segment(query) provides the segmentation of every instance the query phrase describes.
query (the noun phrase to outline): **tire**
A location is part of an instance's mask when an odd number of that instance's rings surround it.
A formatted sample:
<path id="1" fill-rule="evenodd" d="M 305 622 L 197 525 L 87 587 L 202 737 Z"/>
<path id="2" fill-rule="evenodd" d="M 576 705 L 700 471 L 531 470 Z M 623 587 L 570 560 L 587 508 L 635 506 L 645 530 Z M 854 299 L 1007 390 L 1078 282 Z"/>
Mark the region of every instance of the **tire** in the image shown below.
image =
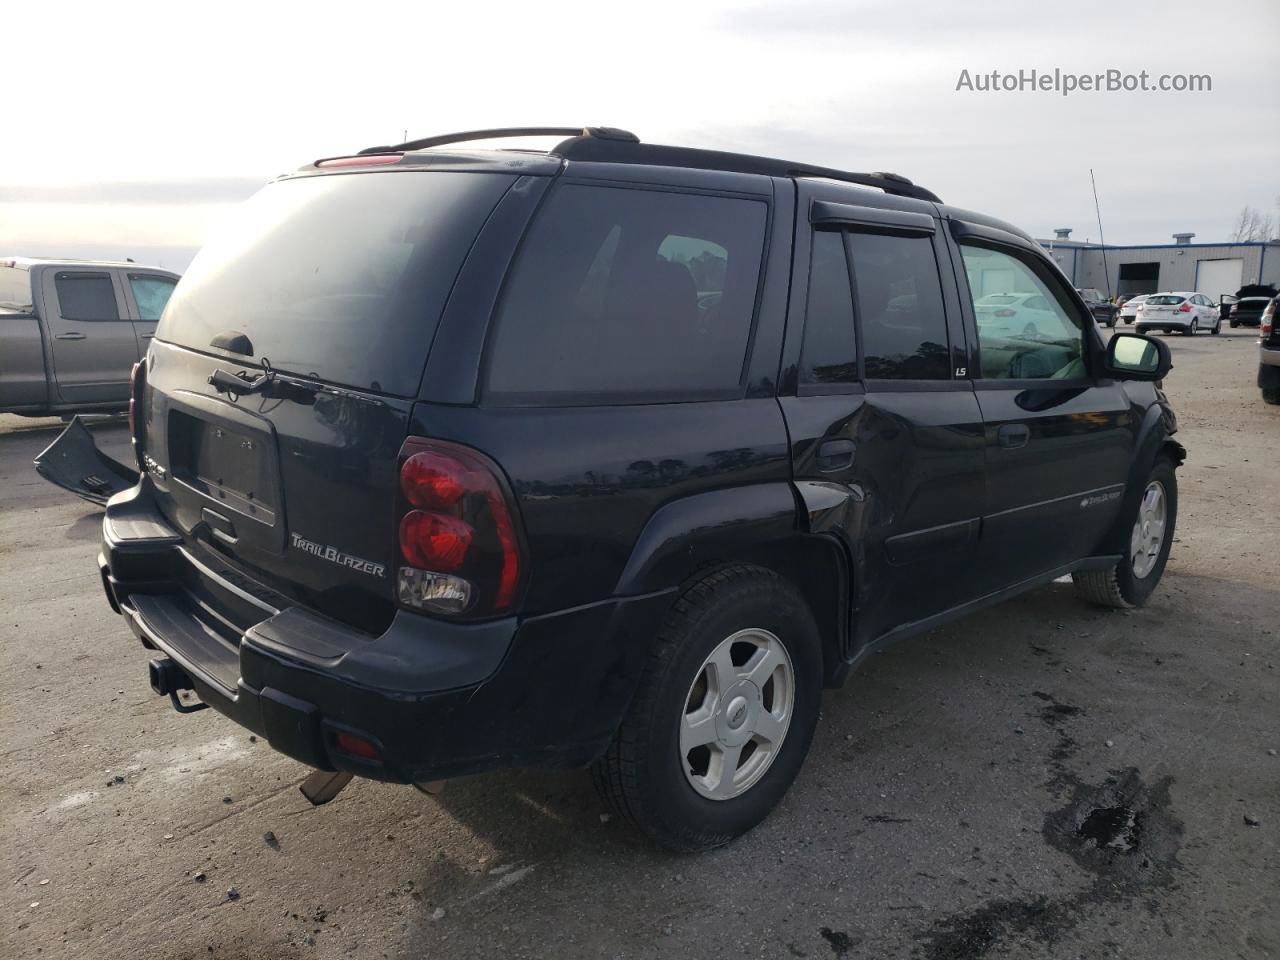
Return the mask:
<path id="1" fill-rule="evenodd" d="M 720 846 L 749 831 L 767 816 L 797 776 L 812 739 L 820 707 L 823 655 L 819 632 L 804 599 L 790 583 L 768 569 L 736 564 L 715 571 L 685 589 L 668 614 L 633 701 L 608 751 L 592 768 L 592 781 L 610 807 L 664 846 L 680 852 L 696 852 Z M 694 742 L 687 719 L 705 711 L 715 736 L 749 733 L 736 772 L 747 775 L 756 751 L 765 751 L 767 741 L 756 740 L 756 720 L 785 705 L 784 673 L 773 672 L 753 705 L 745 707 L 733 691 L 744 691 L 742 674 L 757 657 L 756 652 L 739 668 L 735 654 L 727 695 L 708 659 L 717 651 L 737 651 L 745 640 L 725 646 L 733 638 L 765 634 L 780 644 L 786 659 L 772 669 L 780 672 L 789 664 L 793 681 L 789 717 L 772 755 L 761 753 L 753 778 L 739 788 L 730 780 L 719 800 L 708 795 L 726 782 L 712 773 L 733 748 L 717 740 L 681 753 L 682 731 Z M 733 732 L 735 703 L 741 728 Z M 689 709 L 696 699 L 703 709 Z"/>
<path id="2" fill-rule="evenodd" d="M 1166 565 L 1176 530 L 1177 506 L 1177 485 L 1174 463 L 1162 454 L 1156 460 L 1144 484 L 1144 493 L 1129 515 L 1130 536 L 1126 542 L 1126 555 L 1120 562 L 1109 567 L 1072 573 L 1078 596 L 1085 601 L 1100 606 L 1114 608 L 1140 607 L 1145 604 L 1159 583 Z M 1160 544 L 1154 556 L 1147 552 L 1146 569 L 1138 569 L 1135 542 L 1143 519 L 1142 508 L 1150 488 L 1159 483 L 1165 500 L 1165 520 Z"/>
<path id="3" fill-rule="evenodd" d="M 1184 335 L 1193 336 L 1198 332 L 1198 319 L 1193 318 L 1189 326 L 1183 329 Z"/>
<path id="4" fill-rule="evenodd" d="M 1270 389 L 1265 388 L 1261 390 L 1264 403 L 1271 405 L 1280 405 L 1280 388 Z"/>
<path id="5" fill-rule="evenodd" d="M 1221 319 L 1219 318 L 1215 323 L 1211 331 L 1211 335 L 1219 335 L 1221 328 Z"/>
<path id="6" fill-rule="evenodd" d="M 1135 325 L 1134 332 L 1140 335 L 1145 335 L 1148 329 L 1140 325 Z"/>
<path id="7" fill-rule="evenodd" d="M 1236 329 L 1238 326 L 1238 322 L 1234 320 L 1228 322 L 1231 329 Z"/>

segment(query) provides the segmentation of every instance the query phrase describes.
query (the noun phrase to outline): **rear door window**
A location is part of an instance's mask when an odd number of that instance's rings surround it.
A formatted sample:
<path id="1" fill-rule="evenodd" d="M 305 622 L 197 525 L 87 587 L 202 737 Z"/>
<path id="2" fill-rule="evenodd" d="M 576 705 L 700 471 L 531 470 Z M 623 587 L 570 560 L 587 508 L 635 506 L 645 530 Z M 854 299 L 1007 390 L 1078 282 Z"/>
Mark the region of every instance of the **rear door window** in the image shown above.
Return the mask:
<path id="1" fill-rule="evenodd" d="M 246 203 L 233 224 L 199 253 L 168 303 L 156 333 L 159 339 L 202 351 L 217 353 L 210 343 L 219 335 L 242 333 L 249 339 L 253 360 L 287 373 L 399 396 L 416 394 L 441 312 L 463 261 L 484 222 L 515 178 L 506 174 L 405 170 L 289 178 L 269 185 Z"/>
<path id="2" fill-rule="evenodd" d="M 868 380 L 950 380 L 950 362 L 947 330 L 937 263 L 931 239 L 924 237 L 850 232 L 849 238 L 865 375 Z"/>
<path id="3" fill-rule="evenodd" d="M 76 271 L 56 274 L 55 284 L 60 314 L 63 318 L 80 321 L 115 321 L 120 319 L 112 279 L 108 273 L 93 273 Z"/>
<path id="4" fill-rule="evenodd" d="M 500 402 L 615 402 L 696 399 L 739 394 L 752 326 L 768 210 L 763 201 L 663 191 L 564 183 L 556 187 L 526 238 L 502 297 L 489 345 L 485 396 Z"/>
<path id="5" fill-rule="evenodd" d="M 27 269 L 0 264 L 0 311 L 26 313 L 33 309 L 31 274 Z"/>
<path id="6" fill-rule="evenodd" d="M 839 231 L 816 231 L 813 239 L 803 346 L 801 356 L 800 383 L 806 385 L 829 384 L 848 384 L 858 381 L 857 358 L 851 285 L 843 237 Z"/>

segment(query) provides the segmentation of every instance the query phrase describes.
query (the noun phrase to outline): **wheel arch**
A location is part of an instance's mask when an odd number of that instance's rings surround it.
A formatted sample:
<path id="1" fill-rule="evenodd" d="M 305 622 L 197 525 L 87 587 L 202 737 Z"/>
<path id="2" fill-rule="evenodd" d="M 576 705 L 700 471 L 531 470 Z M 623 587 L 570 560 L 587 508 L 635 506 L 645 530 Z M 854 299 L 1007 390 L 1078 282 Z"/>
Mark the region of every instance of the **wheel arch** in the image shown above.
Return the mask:
<path id="1" fill-rule="evenodd" d="M 833 535 L 808 533 L 801 527 L 795 492 L 787 481 L 718 490 L 689 496 L 668 503 L 653 514 L 642 531 L 613 592 L 620 597 L 688 586 L 727 565 L 748 564 L 778 574 L 800 592 L 818 625 L 824 652 L 824 681 L 830 685 L 843 676 L 849 633 L 851 562 L 845 546 Z"/>
<path id="2" fill-rule="evenodd" d="M 1176 468 L 1182 465 L 1188 455 L 1185 447 L 1171 437 L 1174 427 L 1171 412 L 1158 402 L 1152 404 L 1144 414 L 1135 445 L 1135 452 L 1127 479 L 1123 503 L 1115 522 L 1098 551 L 1102 554 L 1126 552 L 1132 517 L 1145 486 L 1145 481 L 1159 456 L 1167 456 Z"/>

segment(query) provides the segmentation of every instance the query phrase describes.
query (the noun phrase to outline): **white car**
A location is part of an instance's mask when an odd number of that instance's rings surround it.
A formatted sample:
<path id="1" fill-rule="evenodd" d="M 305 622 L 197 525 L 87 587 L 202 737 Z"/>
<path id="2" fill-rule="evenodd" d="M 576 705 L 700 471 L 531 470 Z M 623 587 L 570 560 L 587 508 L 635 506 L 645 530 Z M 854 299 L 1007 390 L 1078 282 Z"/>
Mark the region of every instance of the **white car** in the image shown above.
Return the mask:
<path id="1" fill-rule="evenodd" d="M 1138 307 L 1149 299 L 1150 295 L 1144 294 L 1132 297 L 1125 301 L 1120 307 L 1118 317 L 1118 321 L 1124 323 L 1133 323 L 1137 315 Z"/>
<path id="2" fill-rule="evenodd" d="M 1033 339 L 1038 336 L 1041 330 L 1056 331 L 1062 323 L 1042 294 L 1022 292 L 988 294 L 976 300 L 974 305 L 977 323 L 983 327 L 1002 334 Z"/>
<path id="3" fill-rule="evenodd" d="M 1186 335 L 1193 335 L 1200 330 L 1208 330 L 1213 334 L 1218 334 L 1221 326 L 1221 318 L 1218 307 L 1204 294 L 1184 291 L 1152 294 L 1138 306 L 1135 321 L 1135 331 L 1141 334 L 1157 328 L 1166 332 L 1176 331 Z"/>

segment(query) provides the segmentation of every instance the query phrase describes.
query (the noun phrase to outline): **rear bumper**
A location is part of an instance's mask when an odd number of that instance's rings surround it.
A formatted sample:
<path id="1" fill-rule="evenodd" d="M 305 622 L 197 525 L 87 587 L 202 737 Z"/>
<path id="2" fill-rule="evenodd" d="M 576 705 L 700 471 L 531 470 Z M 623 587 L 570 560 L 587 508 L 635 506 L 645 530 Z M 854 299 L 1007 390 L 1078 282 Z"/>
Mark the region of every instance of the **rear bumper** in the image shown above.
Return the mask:
<path id="1" fill-rule="evenodd" d="M 1257 386 L 1264 390 L 1280 390 L 1280 349 L 1265 349 L 1260 350 L 1260 361 L 1257 379 Z"/>
<path id="2" fill-rule="evenodd" d="M 202 552 L 198 557 L 152 506 L 146 480 L 108 503 L 99 563 L 108 600 L 146 647 L 160 651 L 181 665 L 203 701 L 268 741 L 275 749 L 311 766 L 395 782 L 424 782 L 508 766 L 583 766 L 604 751 L 629 703 L 660 619 L 671 600 L 666 593 L 616 599 L 543 616 L 456 625 L 399 610 L 388 629 L 376 638 L 293 604 Z M 345 754 L 335 742 L 338 732 L 352 733 L 378 745 L 381 761 Z"/>

